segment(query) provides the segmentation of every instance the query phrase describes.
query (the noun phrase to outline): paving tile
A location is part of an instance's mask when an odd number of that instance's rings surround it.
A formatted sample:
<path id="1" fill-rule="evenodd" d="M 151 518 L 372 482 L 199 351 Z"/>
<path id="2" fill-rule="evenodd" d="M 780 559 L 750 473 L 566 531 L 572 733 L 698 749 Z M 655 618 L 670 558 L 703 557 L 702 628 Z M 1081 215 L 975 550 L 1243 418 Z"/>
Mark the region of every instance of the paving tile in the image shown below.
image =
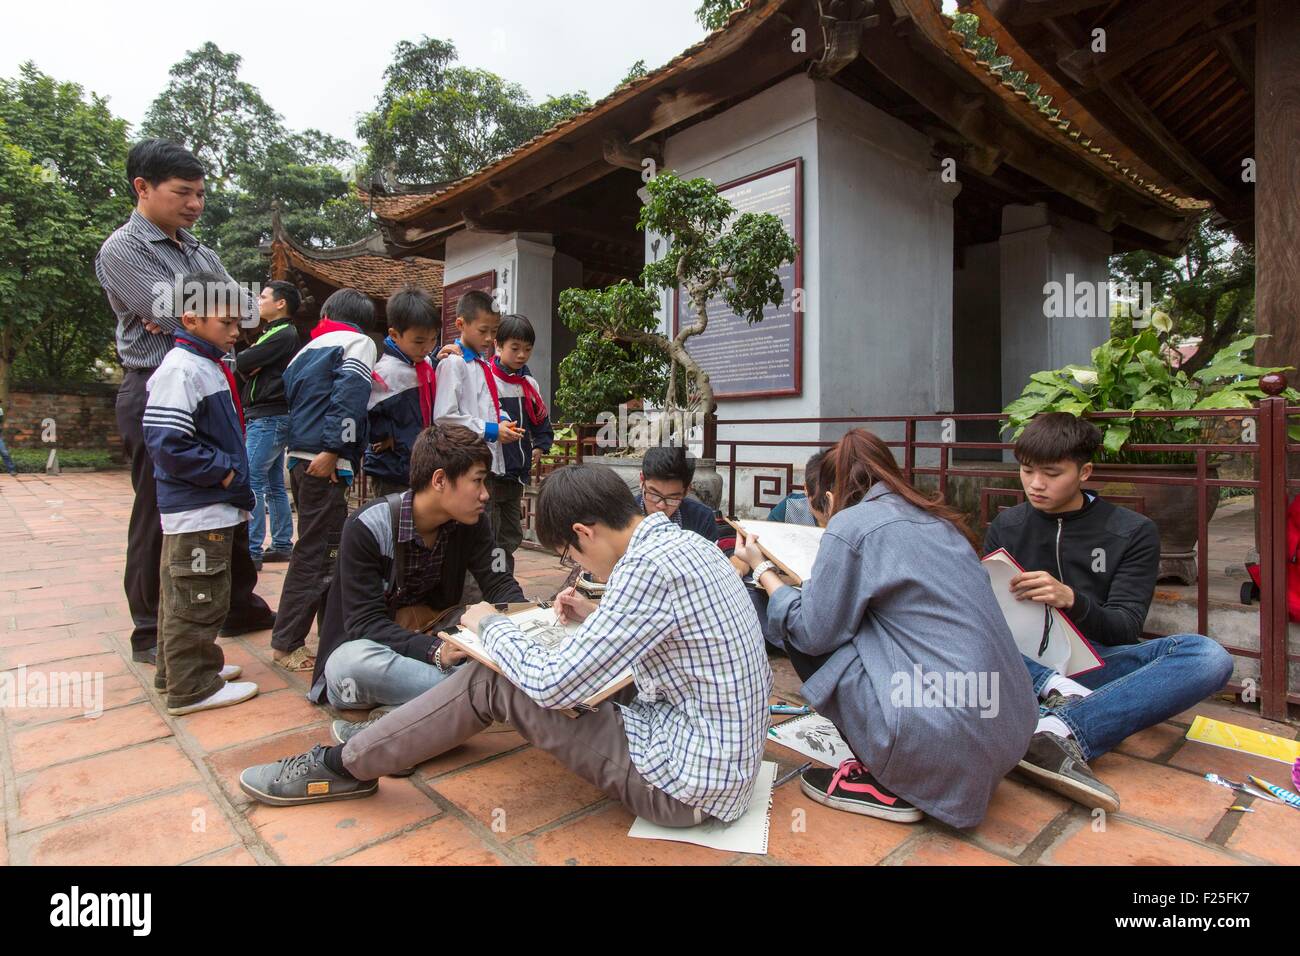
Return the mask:
<path id="1" fill-rule="evenodd" d="M 146 700 L 146 690 L 133 674 L 125 673 L 103 678 L 102 687 L 93 676 L 90 680 L 55 684 L 54 688 L 56 695 L 54 703 L 63 703 L 68 706 L 50 707 L 33 698 L 27 698 L 22 707 L 8 707 L 3 710 L 3 716 L 12 727 L 40 724 L 67 719 L 79 719 L 98 708 L 106 712 L 116 708 Z"/>
<path id="2" fill-rule="evenodd" d="M 283 863 L 294 865 L 314 863 L 360 847 L 441 813 L 441 809 L 427 796 L 416 789 L 409 780 L 386 778 L 381 781 L 378 793 L 371 797 L 298 807 L 273 807 L 256 804 L 247 818 L 272 853 Z"/>
<path id="3" fill-rule="evenodd" d="M 54 827 L 33 836 L 26 860 L 31 864 L 69 866 L 176 865 L 212 852 L 235 841 L 236 833 L 204 790 L 197 787 L 132 804 Z"/>
<path id="4" fill-rule="evenodd" d="M 21 730 L 14 734 L 11 745 L 11 756 L 15 773 L 20 774 L 54 764 L 170 736 L 172 732 L 150 704 L 143 703 L 106 712 L 96 718 L 75 718 Z"/>
<path id="5" fill-rule="evenodd" d="M 1197 774 L 1215 773 L 1236 781 L 1244 782 L 1247 774 L 1254 774 L 1275 783 L 1280 783 L 1276 778 L 1280 776 L 1289 779 L 1290 766 L 1281 762 L 1251 754 L 1229 750 L 1194 741 L 1185 741 L 1169 760 L 1169 765 L 1187 770 Z"/>
<path id="6" fill-rule="evenodd" d="M 1275 864 L 1294 866 L 1300 863 L 1300 810 L 1286 806 L 1268 803 L 1255 798 L 1251 804 L 1256 813 L 1233 813 L 1241 819 L 1225 845 L 1229 848 Z M 1282 786 L 1281 782 L 1272 778 L 1270 782 Z"/>
<path id="7" fill-rule="evenodd" d="M 0 611 L 0 648 L 13 648 L 31 644 L 38 644 L 48 641 L 62 640 L 73 637 L 70 625 L 47 628 L 36 628 L 20 631 L 3 631 L 3 623 L 9 615 Z"/>
<path id="8" fill-rule="evenodd" d="M 1186 729 L 1169 723 L 1161 723 L 1128 737 L 1114 749 L 1118 752 L 1131 756 L 1151 760 L 1173 748 L 1185 735 Z"/>
<path id="9" fill-rule="evenodd" d="M 6 834 L 6 826 L 0 824 L 0 867 L 8 866 L 10 862 Z"/>
<path id="10" fill-rule="evenodd" d="M 1216 699 L 1209 699 L 1171 718 L 1172 722 L 1189 727 L 1195 716 L 1199 715 L 1280 736 L 1296 740 L 1297 728 L 1290 725 L 1266 719 L 1259 715 L 1258 710 L 1241 705 L 1233 706 Z"/>
<path id="11" fill-rule="evenodd" d="M 233 847 L 220 853 L 195 861 L 191 865 L 202 866 L 259 866 L 258 860 L 242 845 Z"/>
<path id="12" fill-rule="evenodd" d="M 502 862 L 476 834 L 462 821 L 445 816 L 429 824 L 388 839 L 337 861 L 333 865 L 360 866 L 497 866 Z"/>
<path id="13" fill-rule="evenodd" d="M 1053 793 L 1017 780 L 1004 777 L 993 795 L 984 821 L 970 833 L 978 842 L 1013 856 L 1022 852 L 1042 831 L 1047 825 L 1072 806 L 1069 801 Z"/>
<path id="14" fill-rule="evenodd" d="M 776 790 L 770 815 L 769 856 L 772 860 L 788 863 L 814 865 L 874 865 L 927 825 L 895 823 L 832 809 L 813 802 L 803 794 L 797 781 L 791 781 Z"/>
<path id="15" fill-rule="evenodd" d="M 27 666 L 113 652 L 114 648 L 102 635 L 91 637 L 76 637 L 0 649 L 0 669 L 6 670 L 22 666 Z"/>
<path id="16" fill-rule="evenodd" d="M 580 779 L 547 753 L 530 748 L 433 781 L 431 785 L 440 794 L 488 827 L 497 826 L 494 830 L 504 842 L 552 822 L 603 799 L 602 792 Z"/>
<path id="17" fill-rule="evenodd" d="M 548 865 L 618 866 L 623 865 L 723 865 L 736 861 L 739 855 L 687 843 L 673 841 L 634 839 L 627 835 L 636 817 L 619 804 L 612 803 L 607 806 L 531 838 L 521 849 L 537 863 Z"/>
<path id="18" fill-rule="evenodd" d="M 258 657 L 248 648 L 235 639 L 221 639 L 219 643 L 224 655 L 226 664 L 237 664 L 243 668 L 243 672 L 238 679 L 242 681 L 251 681 L 258 684 L 260 696 L 292 686 L 287 679 L 288 675 L 283 669 L 275 667 Z M 307 689 L 305 683 L 301 692 L 305 695 Z"/>
<path id="19" fill-rule="evenodd" d="M 38 771 L 18 781 L 18 831 L 25 831 L 89 811 L 117 804 L 151 793 L 198 781 L 198 773 L 190 761 L 172 741 L 155 741 L 140 746 L 96 756 Z"/>
<path id="20" fill-rule="evenodd" d="M 1125 816 L 1140 818 L 1198 839 L 1206 839 L 1222 816 L 1224 805 L 1212 791 L 1218 788 L 1185 772 L 1110 752 L 1092 762 L 1091 766 L 1099 778 L 1115 790 L 1121 801 L 1121 811 Z"/>
<path id="21" fill-rule="evenodd" d="M 1011 866 L 1015 864 L 999 856 L 945 833 L 932 832 L 926 834 L 903 850 L 906 855 L 900 864 L 910 866 Z"/>
<path id="22" fill-rule="evenodd" d="M 238 779 L 243 770 L 249 767 L 271 762 L 305 752 L 316 744 L 333 744 L 328 727 L 317 725 L 268 738 L 262 738 L 222 750 L 205 758 L 231 801 L 237 805 L 252 802 L 239 787 Z"/>
<path id="23" fill-rule="evenodd" d="M 1104 831 L 1098 833 L 1092 829 L 1093 820 L 1081 821 L 1067 829 L 1040 858 L 1039 862 L 1061 865 L 1114 866 L 1195 866 L 1239 865 L 1238 861 L 1227 854 L 1188 840 L 1121 820 L 1112 814 L 1106 821 Z"/>
<path id="24" fill-rule="evenodd" d="M 420 765 L 417 773 L 426 781 L 477 762 L 526 745 L 526 741 L 516 731 L 480 733 L 462 745 Z"/>
<path id="25" fill-rule="evenodd" d="M 260 695 L 252 699 L 233 706 L 195 713 L 178 718 L 183 730 L 192 736 L 206 751 L 215 751 L 231 745 L 269 736 L 300 727 L 326 722 L 329 717 L 328 712 L 308 702 L 299 691 L 288 689 Z"/>

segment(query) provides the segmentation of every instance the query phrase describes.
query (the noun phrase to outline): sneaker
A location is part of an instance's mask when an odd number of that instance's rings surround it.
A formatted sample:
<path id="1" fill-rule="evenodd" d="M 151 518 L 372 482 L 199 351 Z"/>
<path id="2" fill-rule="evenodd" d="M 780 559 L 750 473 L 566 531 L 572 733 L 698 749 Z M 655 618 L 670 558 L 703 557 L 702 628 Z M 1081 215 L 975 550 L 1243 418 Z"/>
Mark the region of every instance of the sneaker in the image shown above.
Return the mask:
<path id="1" fill-rule="evenodd" d="M 1076 741 L 1048 732 L 1034 734 L 1024 759 L 1019 762 L 1018 770 L 1034 782 L 1067 797 L 1088 808 L 1100 808 L 1108 812 L 1117 812 L 1120 808 L 1120 799 L 1113 789 L 1100 781 L 1089 768 Z"/>
<path id="2" fill-rule="evenodd" d="M 306 753 L 246 769 L 241 774 L 239 780 L 241 789 L 252 798 L 266 804 L 285 806 L 367 797 L 378 791 L 378 780 L 360 781 L 334 773 L 324 762 L 325 746 L 317 745 Z"/>
<path id="3" fill-rule="evenodd" d="M 373 725 L 386 714 L 395 708 L 385 707 L 371 713 L 377 714 L 364 721 L 355 722 L 339 719 L 333 721 L 331 725 L 331 735 L 335 742 L 340 745 L 346 744 L 351 738 Z M 411 776 L 414 772 L 414 767 L 388 774 L 388 776 L 400 778 Z"/>
<path id="4" fill-rule="evenodd" d="M 152 666 L 156 666 L 157 660 L 157 648 L 156 646 L 142 650 L 132 650 L 132 661 L 138 663 L 144 663 Z"/>
<path id="5" fill-rule="evenodd" d="M 275 613 L 269 610 L 255 619 L 242 622 L 237 621 L 233 622 L 228 618 L 223 624 L 219 632 L 220 637 L 234 637 L 253 632 L 273 629 L 275 622 Z"/>
<path id="6" fill-rule="evenodd" d="M 251 682 L 234 682 L 225 684 L 222 688 L 203 700 L 181 707 L 167 707 L 168 713 L 173 716 L 177 716 L 234 705 L 248 700 L 258 694 L 258 684 Z"/>
<path id="7" fill-rule="evenodd" d="M 1050 710 L 1057 709 L 1084 699 L 1083 695 L 1072 694 L 1068 695 L 1062 694 L 1058 691 L 1054 690 L 1041 702 L 1041 707 L 1046 710 Z"/>
<path id="8" fill-rule="evenodd" d="M 286 563 L 290 561 L 291 557 L 291 550 L 271 550 L 264 552 L 262 559 L 263 563 Z"/>
<path id="9" fill-rule="evenodd" d="M 838 769 L 810 769 L 801 775 L 801 790 L 813 800 L 832 808 L 898 822 L 918 822 L 924 817 L 922 811 L 884 788 L 858 760 L 850 759 L 841 763 Z"/>
<path id="10" fill-rule="evenodd" d="M 242 666 L 234 664 L 230 664 L 222 667 L 220 674 L 221 678 L 228 682 L 237 679 L 242 673 Z"/>

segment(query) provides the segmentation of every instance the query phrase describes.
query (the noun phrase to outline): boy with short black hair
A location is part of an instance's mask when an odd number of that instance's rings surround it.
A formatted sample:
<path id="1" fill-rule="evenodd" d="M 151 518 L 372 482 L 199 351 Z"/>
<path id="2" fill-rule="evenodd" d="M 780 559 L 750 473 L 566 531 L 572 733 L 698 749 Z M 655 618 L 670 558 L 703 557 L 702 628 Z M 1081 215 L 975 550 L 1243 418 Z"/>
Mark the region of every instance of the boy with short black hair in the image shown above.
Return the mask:
<path id="1" fill-rule="evenodd" d="M 244 770 L 240 788 L 261 803 L 291 805 L 367 796 L 378 790 L 378 777 L 408 768 L 454 748 L 497 721 L 507 721 L 526 739 L 639 816 L 662 826 L 685 827 L 713 818 L 731 823 L 748 808 L 763 755 L 772 678 L 756 616 L 736 573 L 714 545 L 680 529 L 660 513 L 644 518 L 621 477 L 601 465 L 570 465 L 544 480 L 538 498 L 539 541 L 610 585 L 598 607 L 567 588 L 556 599 L 560 619 L 581 625 L 554 650 L 531 640 L 490 604 L 474 605 L 463 615 L 462 625 L 477 633 L 503 673 L 471 660 L 457 674 L 333 748 L 318 746 L 304 754 Z M 636 682 L 575 720 L 561 712 L 589 698 L 634 664 Z"/>
<path id="2" fill-rule="evenodd" d="M 490 364 L 495 379 L 502 417 L 522 426 L 524 433 L 519 441 L 501 446 L 505 475 L 492 474 L 489 478 L 491 516 L 498 545 L 504 553 L 509 568 L 514 569 L 513 555 L 523 540 L 521 504 L 524 485 L 529 483 L 533 466 L 553 445 L 553 431 L 545 403 L 536 380 L 526 366 L 535 345 L 535 332 L 525 315 L 511 314 L 502 318 L 495 337 L 496 353 Z"/>
<path id="3" fill-rule="evenodd" d="M 1140 638 L 1157 579 L 1160 545 L 1156 525 L 1147 517 L 1110 503 L 1082 486 L 1092 475 L 1092 459 L 1102 439 L 1095 426 L 1066 412 L 1037 415 L 1016 441 L 1015 452 L 1027 501 L 1000 513 L 988 528 L 984 548 L 986 554 L 1003 547 L 1025 571 L 1010 582 L 1017 599 L 1058 607 L 1092 645 L 1105 666 L 1071 679 L 1025 657 L 1040 702 L 1040 723 L 1019 770 L 1037 782 L 1089 807 L 1118 810 L 1120 798 L 1086 766 L 1129 736 L 1181 712 L 1221 689 L 1233 673 L 1232 657 L 1216 642 L 1201 635 L 1181 634 L 1144 641 Z"/>
<path id="4" fill-rule="evenodd" d="M 163 537 L 161 562 L 155 688 L 165 694 L 168 713 L 175 716 L 237 704 L 256 695 L 259 687 L 251 682 L 226 683 L 241 673 L 237 665 L 227 668 L 216 638 L 230 606 L 232 554 L 235 546 L 247 547 L 242 534 L 253 502 L 244 438 L 243 412 L 232 375 L 223 360 L 240 335 L 240 290 L 227 276 L 208 271 L 187 274 L 182 285 L 187 289 L 203 288 L 205 294 L 186 300 L 190 310 L 176 308 L 182 329 L 175 334 L 175 344 L 146 383 L 148 396 L 143 417 L 144 441 L 152 458 Z"/>
<path id="5" fill-rule="evenodd" d="M 718 541 L 719 533 L 714 510 L 698 500 L 688 497 L 696 463 L 683 447 L 651 447 L 645 452 L 639 478 L 640 490 L 635 500 L 645 515 L 662 513 L 673 523 L 703 536 L 710 541 Z"/>
<path id="6" fill-rule="evenodd" d="M 330 583 L 342 528 L 347 516 L 346 492 L 360 463 L 368 432 L 366 408 L 376 356 L 374 341 L 363 331 L 374 324 L 374 307 L 370 298 L 355 289 L 339 289 L 321 306 L 321 318 L 308 343 L 295 356 L 283 374 L 290 419 L 288 446 L 294 495 L 298 505 L 298 535 L 284 583 L 272 640 L 274 663 L 288 670 L 310 672 L 315 660 L 305 646 L 306 638 Z"/>
<path id="7" fill-rule="evenodd" d="M 430 354 L 437 344 L 441 319 L 433 300 L 426 292 L 413 286 L 407 286 L 389 298 L 386 310 L 389 327 L 383 350 L 376 365 L 368 406 L 370 442 L 365 454 L 366 475 L 376 480 L 378 496 L 404 492 L 410 485 L 411 450 L 419 434 L 431 424 L 435 393 L 435 369 Z"/>

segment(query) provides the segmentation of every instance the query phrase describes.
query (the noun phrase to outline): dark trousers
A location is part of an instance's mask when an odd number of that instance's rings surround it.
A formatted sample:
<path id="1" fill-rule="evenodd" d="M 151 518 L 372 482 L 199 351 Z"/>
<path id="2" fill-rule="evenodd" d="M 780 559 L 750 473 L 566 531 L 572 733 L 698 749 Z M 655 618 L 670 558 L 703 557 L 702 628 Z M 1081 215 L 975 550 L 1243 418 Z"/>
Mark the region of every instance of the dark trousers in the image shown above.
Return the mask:
<path id="1" fill-rule="evenodd" d="M 495 539 L 495 547 L 500 551 L 493 554 L 494 560 L 503 552 L 508 572 L 514 573 L 514 554 L 523 541 L 521 507 L 524 486 L 514 478 L 490 474 L 487 478 L 491 497 L 489 506 Z"/>
<path id="2" fill-rule="evenodd" d="M 395 493 L 403 493 L 409 490 L 409 485 L 389 481 L 386 479 L 378 478 L 372 480 L 372 500 Z"/>
<path id="3" fill-rule="evenodd" d="M 133 651 L 149 650 L 157 645 L 162 534 L 154 474 L 154 465 L 144 441 L 142 420 L 147 398 L 145 385 L 153 370 L 126 370 L 116 398 L 116 419 L 124 450 L 130 461 L 134 500 L 129 522 L 124 588 L 134 625 L 131 641 Z M 223 626 L 233 627 L 265 619 L 271 612 L 265 601 L 254 593 L 258 575 L 248 553 L 247 528 L 245 524 L 237 536 L 235 551 L 230 563 L 230 611 Z"/>
<path id="4" fill-rule="evenodd" d="M 334 482 L 307 474 L 307 462 L 296 458 L 289 473 L 298 506 L 298 534 L 284 582 L 272 637 L 272 648 L 285 652 L 292 652 L 304 644 L 313 622 L 323 610 L 324 599 L 332 579 L 344 523 L 347 517 L 347 484 L 340 480 Z"/>
<path id="5" fill-rule="evenodd" d="M 230 565 L 237 530 L 248 526 L 243 523 L 231 527 L 164 536 L 160 565 L 161 593 L 157 619 L 158 643 L 155 689 L 165 693 L 168 707 L 184 707 L 206 699 L 225 685 L 219 673 L 224 665 L 224 653 L 217 643 L 218 632 L 229 608 L 231 593 Z"/>
<path id="6" fill-rule="evenodd" d="M 802 682 L 806 682 L 828 660 L 831 655 L 807 655 L 795 648 L 790 642 L 786 640 L 784 648 L 793 667 Z"/>

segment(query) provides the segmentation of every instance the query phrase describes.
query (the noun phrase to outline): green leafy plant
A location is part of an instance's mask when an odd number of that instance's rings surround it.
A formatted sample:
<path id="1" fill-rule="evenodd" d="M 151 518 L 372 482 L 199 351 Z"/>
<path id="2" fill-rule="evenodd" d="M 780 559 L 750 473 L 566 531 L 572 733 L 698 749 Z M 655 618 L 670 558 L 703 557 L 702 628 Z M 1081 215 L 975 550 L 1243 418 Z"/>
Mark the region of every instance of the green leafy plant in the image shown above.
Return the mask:
<path id="1" fill-rule="evenodd" d="M 1132 337 L 1111 339 L 1092 350 L 1090 365 L 1073 365 L 1033 374 L 1019 397 L 1003 409 L 1013 441 L 1033 417 L 1044 412 L 1067 412 L 1078 416 L 1089 412 L 1160 410 L 1193 412 L 1214 409 L 1249 409 L 1266 394 L 1258 387 L 1262 375 L 1291 370 L 1287 367 L 1266 368 L 1253 365 L 1245 355 L 1262 336 L 1250 335 L 1226 345 L 1192 375 L 1172 364 L 1170 357 L 1177 354 L 1163 337 L 1171 326 L 1167 317 L 1157 316 L 1152 327 Z M 1206 441 L 1212 436 L 1216 419 L 1188 418 L 1107 418 L 1094 421 L 1104 436 L 1099 461 L 1111 463 L 1177 464 L 1195 462 L 1192 453 L 1134 453 L 1125 449 L 1131 444 L 1179 444 Z M 1288 387 L 1282 394 L 1291 401 L 1300 400 L 1300 392 Z M 1300 424 L 1290 427 L 1291 440 L 1300 440 Z"/>
<path id="2" fill-rule="evenodd" d="M 734 208 L 707 178 L 684 180 L 667 171 L 650 180 L 637 226 L 667 240 L 668 252 L 642 269 L 640 286 L 626 280 L 605 289 L 567 289 L 560 295 L 559 312 L 566 325 L 580 333 L 577 349 L 561 363 L 561 400 L 567 409 L 610 411 L 618 402 L 598 402 L 620 388 L 615 373 L 641 373 L 639 385 L 646 386 L 666 364 L 667 386 L 659 390 L 670 442 L 683 422 L 698 420 L 714 411 L 715 403 L 709 377 L 687 351 L 687 340 L 708 330 L 708 301 L 719 295 L 728 308 L 751 324 L 762 320 L 765 306 L 781 304 L 785 295 L 777 270 L 795 258 L 797 248 L 776 215 L 748 213 L 736 216 Z M 660 331 L 659 311 L 664 291 L 676 288 L 693 314 L 693 321 L 685 322 L 672 338 Z M 633 397 L 650 397 L 656 393 L 646 389 Z"/>

